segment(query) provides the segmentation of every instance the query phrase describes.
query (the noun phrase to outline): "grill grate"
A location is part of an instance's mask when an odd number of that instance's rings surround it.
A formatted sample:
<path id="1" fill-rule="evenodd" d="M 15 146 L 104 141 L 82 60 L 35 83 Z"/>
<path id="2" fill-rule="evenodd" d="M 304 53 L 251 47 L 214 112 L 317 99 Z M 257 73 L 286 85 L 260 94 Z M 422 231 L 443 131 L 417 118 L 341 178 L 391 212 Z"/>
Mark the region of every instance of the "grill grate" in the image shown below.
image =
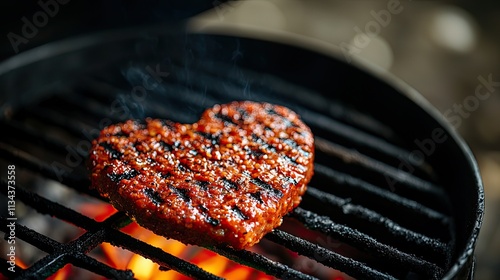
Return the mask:
<path id="1" fill-rule="evenodd" d="M 265 239 L 354 277 L 374 279 L 397 279 L 411 275 L 419 279 L 438 279 L 450 264 L 454 243 L 452 225 L 447 197 L 428 164 L 412 161 L 408 147 L 400 143 L 395 132 L 374 120 L 339 103 L 326 108 L 325 103 L 317 94 L 270 76 L 250 72 L 230 71 L 224 75 L 215 70 L 223 66 L 187 70 L 179 65 L 169 64 L 170 77 L 159 84 L 154 84 L 152 94 L 139 107 L 126 100 L 131 91 L 124 83 L 141 84 L 139 66 L 129 67 L 124 76 L 110 74 L 96 78 L 88 77 L 28 107 L 16 109 L 10 117 L 1 120 L 0 128 L 11 133 L 0 141 L 0 159 L 37 176 L 57 181 L 82 194 L 101 199 L 97 193 L 90 190 L 84 160 L 66 170 L 53 162 L 64 162 L 68 154 L 67 147 L 75 147 L 81 140 L 93 135 L 101 120 L 122 121 L 124 116 L 108 112 L 114 101 L 127 105 L 126 118 L 138 118 L 146 116 L 166 118 L 182 122 L 193 122 L 205 107 L 238 99 L 249 99 L 282 104 L 296 111 L 312 129 L 316 137 L 316 151 L 315 174 L 301 205 L 286 218 L 299 221 L 306 227 L 351 246 L 369 257 L 360 259 L 347 257 L 281 229 L 266 235 Z M 48 276 L 69 263 L 109 278 L 133 279 L 133 272 L 113 268 L 87 255 L 93 249 L 104 241 L 151 259 L 165 269 L 173 269 L 189 276 L 202 279 L 221 279 L 192 264 L 121 232 L 120 229 L 131 221 L 122 213 L 117 213 L 100 223 L 69 208 L 41 196 L 27 186 L 17 185 L 16 199 L 44 214 L 50 215 L 84 229 L 85 233 L 71 242 L 61 243 L 20 224 L 16 224 L 16 236 L 49 254 L 26 269 L 17 268 L 15 274 L 8 272 L 4 261 L 1 272 L 10 278 L 26 279 Z M 237 251 L 230 248 L 209 248 L 217 253 L 280 278 L 291 279 L 317 279 L 291 267 L 250 251 Z M 415 172 L 409 173 L 397 168 L 402 160 L 411 165 Z M 6 181 L 2 181 L 1 194 L 7 195 Z M 2 225 L 6 224 L 6 217 L 2 216 Z M 106 73 L 121 73 L 115 69 Z"/>

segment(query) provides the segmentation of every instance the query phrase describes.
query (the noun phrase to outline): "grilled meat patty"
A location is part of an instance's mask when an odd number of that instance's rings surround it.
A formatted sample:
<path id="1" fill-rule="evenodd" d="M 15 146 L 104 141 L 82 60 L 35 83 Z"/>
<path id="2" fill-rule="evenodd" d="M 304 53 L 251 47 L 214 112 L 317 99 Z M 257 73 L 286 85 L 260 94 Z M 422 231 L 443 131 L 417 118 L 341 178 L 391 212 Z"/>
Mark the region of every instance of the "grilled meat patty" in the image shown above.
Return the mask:
<path id="1" fill-rule="evenodd" d="M 176 239 L 184 243 L 206 246 L 217 245 L 227 245 L 237 249 L 246 248 L 255 244 L 267 233 L 281 224 L 283 216 L 297 206 L 313 173 L 314 146 L 311 131 L 294 112 L 282 106 L 244 101 L 215 106 L 205 111 L 199 121 L 193 124 L 182 124 L 156 119 L 146 119 L 144 123 L 131 120 L 105 128 L 93 143 L 89 164 L 92 185 L 118 209 L 124 211 L 141 225 L 160 235 Z"/>

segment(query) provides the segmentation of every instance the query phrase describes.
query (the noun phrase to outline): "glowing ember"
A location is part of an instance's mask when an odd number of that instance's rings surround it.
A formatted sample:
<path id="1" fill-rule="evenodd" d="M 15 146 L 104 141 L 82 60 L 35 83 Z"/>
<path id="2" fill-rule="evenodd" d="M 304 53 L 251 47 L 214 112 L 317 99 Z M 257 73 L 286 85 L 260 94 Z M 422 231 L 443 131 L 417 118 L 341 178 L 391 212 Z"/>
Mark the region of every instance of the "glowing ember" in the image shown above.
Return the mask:
<path id="1" fill-rule="evenodd" d="M 71 278 L 72 274 L 73 276 L 74 274 L 72 271 L 72 265 L 68 264 L 63 267 L 64 268 L 59 269 L 56 273 L 46 279 L 51 280 L 63 280 Z"/>

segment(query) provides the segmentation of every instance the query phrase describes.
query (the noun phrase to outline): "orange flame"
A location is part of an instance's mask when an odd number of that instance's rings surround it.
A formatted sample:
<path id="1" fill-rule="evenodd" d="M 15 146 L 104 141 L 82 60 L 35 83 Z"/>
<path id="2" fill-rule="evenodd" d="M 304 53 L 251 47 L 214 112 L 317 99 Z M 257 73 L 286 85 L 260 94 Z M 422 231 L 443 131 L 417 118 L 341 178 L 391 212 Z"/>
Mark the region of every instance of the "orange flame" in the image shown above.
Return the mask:
<path id="1" fill-rule="evenodd" d="M 28 267 L 28 265 L 24 263 L 21 259 L 18 259 L 16 262 L 16 263 L 20 268 L 24 269 Z"/>
<path id="2" fill-rule="evenodd" d="M 120 230 L 151 245 L 162 249 L 166 252 L 192 263 L 209 272 L 227 279 L 259 279 L 270 280 L 274 278 L 260 271 L 234 262 L 209 250 L 195 246 L 185 245 L 178 241 L 159 236 L 133 222 Z M 135 279 L 160 279 L 187 280 L 192 278 L 190 278 L 176 271 L 172 270 L 165 271 L 160 269 L 159 265 L 150 260 L 126 250 L 114 246 L 108 243 L 104 243 L 100 245 L 105 257 L 101 261 L 113 267 L 120 269 L 129 269 L 133 271 Z M 81 210 L 83 214 L 93 218 L 97 221 L 102 221 L 118 211 L 109 204 L 100 203 L 98 204 L 83 204 Z"/>
<path id="3" fill-rule="evenodd" d="M 17 258 L 16 259 L 16 265 L 21 268 L 24 269 L 28 267 L 28 265 L 22 261 L 20 257 L 19 257 Z M 0 280 L 9 279 L 9 278 L 4 275 L 0 273 Z"/>

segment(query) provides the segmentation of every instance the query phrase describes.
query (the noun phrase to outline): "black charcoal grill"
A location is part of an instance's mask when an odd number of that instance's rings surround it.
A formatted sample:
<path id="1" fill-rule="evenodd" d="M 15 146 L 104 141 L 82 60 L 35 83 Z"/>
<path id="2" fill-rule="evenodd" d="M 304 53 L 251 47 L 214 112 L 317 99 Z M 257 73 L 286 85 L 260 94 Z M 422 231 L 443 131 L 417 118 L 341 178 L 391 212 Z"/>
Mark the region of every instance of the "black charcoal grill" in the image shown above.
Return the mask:
<path id="1" fill-rule="evenodd" d="M 16 195 L 18 204 L 84 229 L 84 234 L 69 242 L 60 242 L 22 224 L 21 217 L 16 223 L 16 237 L 47 253 L 27 268 L 16 267 L 16 273 L 9 272 L 6 259 L 0 265 L 2 275 L 13 279 L 46 278 L 68 263 L 108 278 L 133 279 L 134 272 L 110 267 L 87 254 L 104 241 L 131 251 L 157 262 L 164 269 L 173 269 L 198 279 L 220 279 L 198 267 L 119 231 L 130 220 L 122 213 L 117 213 L 100 223 L 62 204 L 46 198 L 32 183 L 35 177 L 61 182 L 64 188 L 75 190 L 78 196 L 101 198 L 90 189 L 85 160 L 89 141 L 103 125 L 132 118 L 154 117 L 189 123 L 196 121 L 202 111 L 214 104 L 238 100 L 266 101 L 287 106 L 297 112 L 312 129 L 316 140 L 315 174 L 301 205 L 286 218 L 352 248 L 359 253 L 352 255 L 339 253 L 319 242 L 304 239 L 285 228 L 277 229 L 265 237 L 264 242 L 280 244 L 288 249 L 359 279 L 473 279 L 473 252 L 483 213 L 483 192 L 476 164 L 470 152 L 463 142 L 414 91 L 393 78 L 372 71 L 364 67 L 347 64 L 341 59 L 310 48 L 246 38 L 185 32 L 184 26 L 115 31 L 43 46 L 10 59 L 0 65 L 1 119 L 0 161 L 2 165 L 1 199 L 7 200 L 6 164 L 15 164 L 18 173 Z M 227 248 L 210 248 L 217 253 L 283 279 L 317 279 L 315 275 L 286 263 L 273 261 L 264 255 Z M 8 238 L 7 214 L 2 208 L 1 229 Z"/>

